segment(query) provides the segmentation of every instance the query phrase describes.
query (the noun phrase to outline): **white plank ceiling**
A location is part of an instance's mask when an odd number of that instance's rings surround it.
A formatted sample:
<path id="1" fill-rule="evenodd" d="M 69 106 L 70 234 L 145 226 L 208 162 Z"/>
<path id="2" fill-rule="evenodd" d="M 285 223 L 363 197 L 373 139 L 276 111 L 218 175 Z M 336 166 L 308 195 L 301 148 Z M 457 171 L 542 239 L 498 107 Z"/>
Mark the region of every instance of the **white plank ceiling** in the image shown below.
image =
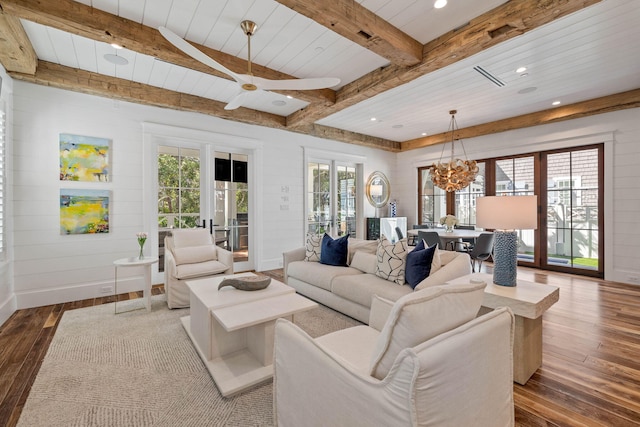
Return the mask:
<path id="1" fill-rule="evenodd" d="M 404 141 L 447 130 L 450 109 L 458 109 L 457 124 L 464 127 L 551 108 L 551 102 L 557 100 L 567 104 L 640 87 L 640 0 L 603 0 L 602 2 L 503 43 L 450 66 L 321 119 L 320 124 L 396 141 Z M 165 26 L 187 40 L 246 59 L 247 41 L 238 24 L 245 19 L 256 21 L 258 28 L 251 44 L 253 62 L 296 77 L 339 77 L 341 82 L 337 89 L 378 68 L 388 65 L 387 60 L 272 0 L 75 0 L 84 4 L 154 28 Z M 230 101 L 239 91 L 235 82 L 170 64 L 126 49 L 118 50 L 108 45 L 23 20 L 23 24 L 39 59 L 58 64 L 225 102 Z M 433 9 L 433 0 L 357 0 L 365 7 L 423 44 L 506 1 L 502 0 L 450 0 L 445 9 Z M 306 102 L 270 92 L 256 92 L 249 97 L 245 107 L 285 116 L 305 107 Z M 504 82 L 505 87 L 498 87 L 474 70 L 473 66 L 480 66 Z M 109 54 L 125 58 L 129 64 L 116 66 L 104 59 Z M 514 71 L 520 66 L 527 66 L 526 77 Z"/>

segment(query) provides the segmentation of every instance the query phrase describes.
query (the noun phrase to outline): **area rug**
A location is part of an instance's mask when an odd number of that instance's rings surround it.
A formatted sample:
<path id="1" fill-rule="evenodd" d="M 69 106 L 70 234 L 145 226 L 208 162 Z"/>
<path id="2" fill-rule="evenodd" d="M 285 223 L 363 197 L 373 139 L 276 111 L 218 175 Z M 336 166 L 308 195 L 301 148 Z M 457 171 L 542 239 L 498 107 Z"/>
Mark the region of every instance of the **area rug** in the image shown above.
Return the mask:
<path id="1" fill-rule="evenodd" d="M 193 347 L 179 320 L 190 313 L 188 309 L 168 310 L 163 296 L 154 296 L 152 303 L 152 311 L 140 310 L 114 315 L 113 303 L 65 312 L 31 390 L 18 424 L 22 427 L 41 426 L 110 426 L 273 426 L 272 399 L 272 381 L 230 398 L 222 397 Z M 295 315 L 295 322 L 314 337 L 355 325 L 360 323 L 323 306 Z M 127 310 L 126 304 L 140 304 L 134 300 L 118 304 L 118 310 Z"/>

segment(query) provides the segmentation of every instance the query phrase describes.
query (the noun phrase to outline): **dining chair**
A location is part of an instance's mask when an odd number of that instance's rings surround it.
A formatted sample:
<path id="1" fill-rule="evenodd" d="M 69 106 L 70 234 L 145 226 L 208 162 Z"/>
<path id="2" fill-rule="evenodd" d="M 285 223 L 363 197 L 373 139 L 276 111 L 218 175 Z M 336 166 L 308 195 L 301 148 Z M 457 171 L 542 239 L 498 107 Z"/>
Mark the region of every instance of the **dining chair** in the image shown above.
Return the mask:
<path id="1" fill-rule="evenodd" d="M 490 257 L 493 251 L 494 241 L 494 233 L 481 233 L 478 237 L 475 244 L 472 249 L 466 251 L 469 255 L 471 259 L 472 268 L 472 272 L 475 272 L 475 267 L 476 261 L 478 262 L 479 272 L 481 268 L 482 262 Z"/>
<path id="2" fill-rule="evenodd" d="M 424 231 L 418 230 L 418 238 L 425 241 L 427 246 L 432 246 L 437 243 L 439 249 L 443 249 L 444 247 L 440 238 L 437 232 L 431 231 Z"/>
<path id="3" fill-rule="evenodd" d="M 458 238 L 458 239 L 447 242 L 451 245 L 451 250 L 465 252 L 469 252 L 473 247 L 475 243 L 475 239 L 471 238 Z M 475 225 L 456 225 L 454 229 L 465 230 L 475 230 Z"/>

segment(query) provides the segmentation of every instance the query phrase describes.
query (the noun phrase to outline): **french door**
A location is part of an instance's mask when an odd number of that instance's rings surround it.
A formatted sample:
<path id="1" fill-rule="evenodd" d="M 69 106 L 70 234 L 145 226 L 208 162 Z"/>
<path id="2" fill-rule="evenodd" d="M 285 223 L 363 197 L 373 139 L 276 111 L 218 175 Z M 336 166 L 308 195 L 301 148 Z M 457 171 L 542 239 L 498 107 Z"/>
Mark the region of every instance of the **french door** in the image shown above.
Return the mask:
<path id="1" fill-rule="evenodd" d="M 161 274 L 164 270 L 164 237 L 176 228 L 206 227 L 214 237 L 217 245 L 231 251 L 234 256 L 234 271 L 253 270 L 253 261 L 250 230 L 252 217 L 251 212 L 252 205 L 250 180 L 251 170 L 250 166 L 251 150 L 215 150 L 210 144 L 165 143 L 156 145 L 157 160 L 157 221 L 159 265 L 154 280 L 161 280 Z"/>
<path id="2" fill-rule="evenodd" d="M 357 237 L 357 220 L 358 216 L 357 203 L 359 191 L 358 182 L 358 167 L 354 164 L 343 164 L 335 161 L 310 159 L 307 163 L 306 232 L 321 235 L 325 233 L 335 237 L 342 236 L 348 234 L 352 237 Z"/>

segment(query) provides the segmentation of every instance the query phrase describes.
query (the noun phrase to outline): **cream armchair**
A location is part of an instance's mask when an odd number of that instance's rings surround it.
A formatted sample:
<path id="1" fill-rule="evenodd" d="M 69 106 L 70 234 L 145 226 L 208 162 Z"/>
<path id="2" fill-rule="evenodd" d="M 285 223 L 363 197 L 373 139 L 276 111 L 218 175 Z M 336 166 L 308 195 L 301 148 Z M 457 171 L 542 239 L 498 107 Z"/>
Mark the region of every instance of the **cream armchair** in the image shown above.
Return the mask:
<path id="1" fill-rule="evenodd" d="M 514 426 L 512 355 L 514 317 L 509 308 L 502 308 L 476 318 L 483 296 L 484 285 L 446 285 L 424 289 L 405 296 L 394 303 L 374 297 L 369 326 L 355 326 L 314 339 L 290 322 L 280 318 L 276 323 L 274 373 L 274 415 L 277 426 L 472 426 Z"/>
<path id="2" fill-rule="evenodd" d="M 229 251 L 214 244 L 212 237 L 207 230 L 198 228 L 199 229 L 177 229 L 172 231 L 172 235 L 165 237 L 165 259 L 164 263 L 165 291 L 169 308 L 177 308 L 190 307 L 190 296 L 186 281 L 188 280 L 204 278 L 211 276 L 233 274 L 233 254 Z"/>

